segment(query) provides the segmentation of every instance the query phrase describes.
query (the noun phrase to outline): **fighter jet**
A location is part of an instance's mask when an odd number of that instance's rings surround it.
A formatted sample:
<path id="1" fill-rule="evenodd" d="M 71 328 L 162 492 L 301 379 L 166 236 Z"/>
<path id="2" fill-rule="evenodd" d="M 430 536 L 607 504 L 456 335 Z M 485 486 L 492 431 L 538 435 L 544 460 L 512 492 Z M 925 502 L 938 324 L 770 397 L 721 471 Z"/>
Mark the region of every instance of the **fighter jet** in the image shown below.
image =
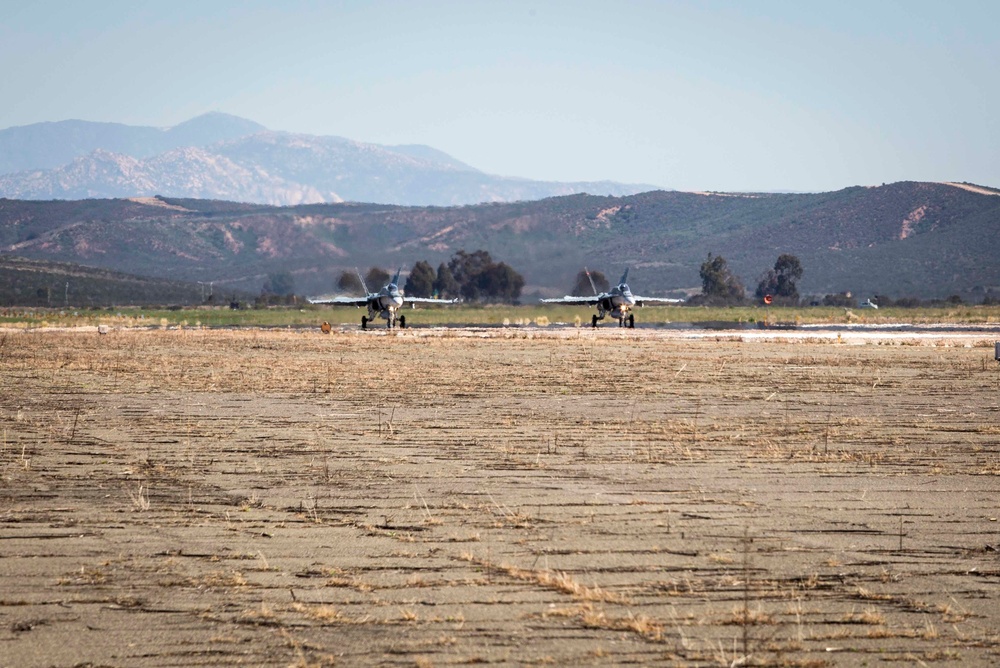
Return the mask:
<path id="1" fill-rule="evenodd" d="M 617 319 L 620 327 L 634 328 L 634 314 L 629 311 L 635 306 L 641 306 L 647 303 L 661 303 L 665 304 L 680 303 L 684 300 L 677 299 L 653 298 L 634 296 L 627 284 L 628 270 L 627 267 L 617 286 L 613 288 L 608 292 L 598 293 L 589 272 L 585 269 L 595 295 L 590 297 L 566 296 L 561 298 L 542 299 L 541 302 L 552 303 L 597 305 L 598 313 L 592 316 L 592 326 L 596 328 L 599 320 L 603 320 L 607 314 Z"/>
<path id="2" fill-rule="evenodd" d="M 375 293 L 369 293 L 362 276 L 358 273 L 366 296 L 361 298 L 343 297 L 335 297 L 330 299 L 310 298 L 309 302 L 313 304 L 348 305 L 359 307 L 367 307 L 367 316 L 362 316 L 361 323 L 362 329 L 366 329 L 369 323 L 377 317 L 381 317 L 387 321 L 387 328 L 391 329 L 397 325 L 397 312 L 404 304 L 404 295 L 398 286 L 400 267 L 390 282 Z M 412 303 L 454 304 L 457 300 L 449 300 L 429 298 L 405 298 Z M 398 315 L 398 324 L 400 328 L 405 328 L 406 324 L 405 316 Z"/>

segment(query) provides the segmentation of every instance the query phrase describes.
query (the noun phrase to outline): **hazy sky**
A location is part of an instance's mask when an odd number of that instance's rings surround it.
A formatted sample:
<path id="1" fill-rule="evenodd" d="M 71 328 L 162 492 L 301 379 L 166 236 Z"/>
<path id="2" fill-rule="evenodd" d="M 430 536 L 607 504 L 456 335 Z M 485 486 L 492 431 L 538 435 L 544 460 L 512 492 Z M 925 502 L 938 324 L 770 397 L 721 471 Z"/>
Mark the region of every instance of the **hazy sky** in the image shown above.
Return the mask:
<path id="1" fill-rule="evenodd" d="M 426 143 L 488 173 L 559 181 L 607 179 L 681 189 L 818 191 L 904 180 L 962 180 L 1000 187 L 1000 1 L 832 1 L 652 2 L 620 0 L 342 2 L 189 0 L 72 1 L 0 0 L 0 128 L 46 121 L 77 119 L 169 127 L 207 111 L 222 111 L 254 120 L 276 130 L 340 136 L 382 144 Z"/>

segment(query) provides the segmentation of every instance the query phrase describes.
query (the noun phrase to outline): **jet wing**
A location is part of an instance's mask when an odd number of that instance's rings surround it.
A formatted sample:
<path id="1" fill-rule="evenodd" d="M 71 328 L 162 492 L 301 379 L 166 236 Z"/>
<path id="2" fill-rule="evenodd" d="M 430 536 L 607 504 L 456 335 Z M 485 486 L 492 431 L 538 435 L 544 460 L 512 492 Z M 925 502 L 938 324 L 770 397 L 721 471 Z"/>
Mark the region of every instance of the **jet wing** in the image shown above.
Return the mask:
<path id="1" fill-rule="evenodd" d="M 657 298 L 634 296 L 633 297 L 637 305 L 641 306 L 649 304 L 649 305 L 664 304 L 677 304 L 684 303 L 684 299 Z"/>
<path id="2" fill-rule="evenodd" d="M 458 302 L 458 299 L 446 299 L 430 298 L 408 297 L 404 297 L 404 303 L 416 303 L 439 304 L 454 304 Z"/>
<path id="3" fill-rule="evenodd" d="M 574 304 L 579 305 L 594 305 L 599 302 L 599 298 L 596 296 L 587 297 L 573 296 L 566 296 L 561 298 L 554 298 L 542 299 L 539 301 L 546 303 Z"/>
<path id="4" fill-rule="evenodd" d="M 368 301 L 367 297 L 360 298 L 348 297 L 335 297 L 331 298 L 312 298 L 308 299 L 309 303 L 314 304 L 344 305 L 361 307 L 367 305 Z"/>

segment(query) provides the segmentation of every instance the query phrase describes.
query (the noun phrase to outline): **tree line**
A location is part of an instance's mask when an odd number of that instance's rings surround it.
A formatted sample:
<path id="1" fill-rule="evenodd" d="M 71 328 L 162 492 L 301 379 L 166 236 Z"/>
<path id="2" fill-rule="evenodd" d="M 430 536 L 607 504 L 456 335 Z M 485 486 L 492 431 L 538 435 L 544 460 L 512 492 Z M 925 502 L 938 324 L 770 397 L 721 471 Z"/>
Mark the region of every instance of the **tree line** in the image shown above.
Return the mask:
<path id="1" fill-rule="evenodd" d="M 734 274 L 722 256 L 714 256 L 709 252 L 707 259 L 701 265 L 699 274 L 702 281 L 702 292 L 688 300 L 692 305 L 739 305 L 747 303 L 747 292 L 740 278 Z M 791 254 L 780 254 L 772 267 L 762 275 L 753 294 L 755 302 L 787 306 L 799 305 L 801 300 L 796 282 L 804 275 L 804 269 L 799 258 Z"/>
<path id="2" fill-rule="evenodd" d="M 484 303 L 517 303 L 525 283 L 523 276 L 504 262 L 496 262 L 487 251 L 481 249 L 470 253 L 460 249 L 446 262 L 441 262 L 436 270 L 428 261 L 420 260 L 413 265 L 403 287 L 404 293 L 413 297 L 434 297 Z M 731 306 L 749 304 L 748 292 L 741 279 L 729 267 L 724 257 L 710 253 L 698 270 L 703 290 L 686 301 L 690 305 Z M 781 306 L 797 306 L 803 302 L 797 284 L 805 272 L 800 259 L 791 253 L 779 254 L 774 264 L 760 277 L 752 297 L 754 303 L 765 303 Z M 392 279 L 389 271 L 373 265 L 361 279 L 355 272 L 345 271 L 338 276 L 337 286 L 343 293 L 362 294 L 365 288 L 375 293 Z M 268 303 L 289 303 L 293 300 L 294 282 L 289 271 L 269 274 L 258 300 L 270 298 Z M 599 271 L 579 271 L 569 293 L 575 296 L 588 296 L 596 292 L 607 292 L 611 286 L 606 276 Z M 926 305 L 964 303 L 960 296 L 954 295 L 946 299 L 925 301 L 907 297 L 894 300 L 884 295 L 875 295 L 870 300 L 880 306 L 912 307 Z M 807 301 L 812 305 L 858 307 L 858 299 L 848 292 L 836 293 Z M 982 302 L 986 305 L 1000 303 L 1000 297 L 989 290 Z"/>
<path id="3" fill-rule="evenodd" d="M 523 276 L 506 263 L 494 261 L 489 252 L 480 249 L 470 253 L 460 249 L 446 262 L 441 262 L 436 271 L 431 264 L 423 260 L 417 261 L 411 269 L 403 288 L 404 293 L 412 297 L 434 297 L 444 299 L 461 299 L 465 301 L 489 303 L 517 303 L 525 283 Z M 364 277 L 365 287 L 375 292 L 388 283 L 391 277 L 388 271 L 378 267 L 371 267 Z M 361 280 L 355 273 L 344 271 L 338 278 L 337 287 L 344 292 L 358 293 L 363 291 Z"/>
<path id="4" fill-rule="evenodd" d="M 710 252 L 699 273 L 702 281 L 702 292 L 687 301 L 692 305 L 742 305 L 748 302 L 746 290 L 740 278 L 733 273 L 722 256 L 713 256 Z M 786 306 L 796 306 L 803 303 L 796 284 L 805 272 L 800 259 L 791 254 L 780 254 L 773 266 L 762 275 L 753 294 L 755 302 Z M 958 305 L 964 303 L 960 295 L 953 295 L 945 299 L 924 301 L 913 297 L 903 297 L 895 300 L 886 295 L 876 294 L 868 300 L 878 307 L 911 307 L 945 305 Z M 833 306 L 852 308 L 858 306 L 857 297 L 848 292 L 823 295 L 808 301 L 809 305 Z M 987 290 L 982 305 L 1000 304 L 1000 297 Z"/>

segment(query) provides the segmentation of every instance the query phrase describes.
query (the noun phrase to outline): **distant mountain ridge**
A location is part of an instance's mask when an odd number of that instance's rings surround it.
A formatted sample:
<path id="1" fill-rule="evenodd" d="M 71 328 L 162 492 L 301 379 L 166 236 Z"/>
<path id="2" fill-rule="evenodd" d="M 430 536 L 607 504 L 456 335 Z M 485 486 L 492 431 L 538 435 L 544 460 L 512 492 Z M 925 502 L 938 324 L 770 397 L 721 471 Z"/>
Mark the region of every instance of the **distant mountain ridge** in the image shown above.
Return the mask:
<path id="1" fill-rule="evenodd" d="M 796 254 L 806 271 L 798 286 L 804 295 L 844 292 L 930 298 L 960 294 L 971 301 L 988 290 L 1000 291 L 1000 198 L 992 188 L 962 184 L 902 182 L 879 187 L 854 187 L 827 193 L 799 194 L 693 193 L 657 191 L 622 197 L 575 195 L 538 200 L 456 207 L 407 207 L 377 204 L 331 203 L 279 207 L 222 201 L 166 198 L 63 201 L 0 200 L 0 253 L 76 263 L 165 278 L 204 281 L 258 292 L 269 272 L 291 271 L 301 294 L 333 293 L 338 272 L 372 265 L 409 268 L 419 259 L 436 265 L 459 250 L 485 249 L 525 275 L 525 294 L 565 295 L 583 265 L 615 276 L 628 266 L 634 287 L 653 297 L 700 289 L 699 267 L 709 253 L 723 256 L 750 290 L 781 253 Z"/>
<path id="2" fill-rule="evenodd" d="M 460 205 L 490 202 L 529 200 L 581 192 L 622 196 L 656 188 L 652 186 L 621 184 L 608 181 L 569 183 L 537 181 L 488 175 L 432 147 L 417 145 L 383 146 L 332 136 L 318 136 L 271 131 L 254 122 L 215 111 L 167 129 L 78 121 L 37 124 L 0 130 L 0 196 L 19 199 L 64 199 L 162 196 L 168 197 L 220 199 L 277 205 L 351 201 L 412 205 Z"/>
<path id="3" fill-rule="evenodd" d="M 252 121 L 221 113 L 211 112 L 166 129 L 144 126 L 72 120 L 39 123 L 0 130 L 0 174 L 32 170 L 47 170 L 63 166 L 78 158 L 99 150 L 111 153 L 118 153 L 141 159 L 186 146 L 201 146 L 266 131 L 265 127 Z"/>

